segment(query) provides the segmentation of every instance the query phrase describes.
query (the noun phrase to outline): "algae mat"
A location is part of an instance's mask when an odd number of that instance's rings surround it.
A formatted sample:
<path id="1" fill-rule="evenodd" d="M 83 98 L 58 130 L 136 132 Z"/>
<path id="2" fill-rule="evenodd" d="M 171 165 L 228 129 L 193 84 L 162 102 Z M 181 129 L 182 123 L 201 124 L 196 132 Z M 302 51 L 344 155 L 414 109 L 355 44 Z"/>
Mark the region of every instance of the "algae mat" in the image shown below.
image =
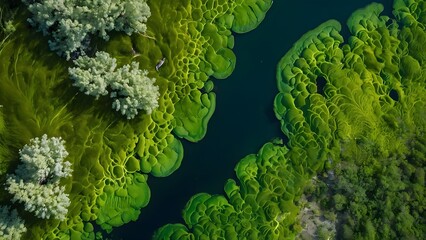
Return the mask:
<path id="1" fill-rule="evenodd" d="M 300 210 L 296 203 L 306 182 L 319 172 L 332 169 L 335 164 L 350 158 L 362 165 L 373 161 L 372 169 L 378 167 L 374 162 L 384 158 L 397 158 L 405 162 L 405 156 L 413 156 L 403 173 L 410 172 L 409 179 L 414 179 L 417 172 L 413 169 L 425 167 L 424 148 L 426 90 L 424 78 L 425 60 L 423 48 L 425 39 L 424 18 L 425 5 L 423 1 L 397 1 L 394 6 L 394 17 L 382 15 L 383 5 L 374 3 L 353 13 L 347 23 L 351 35 L 346 41 L 340 33 L 342 25 L 335 20 L 325 22 L 301 37 L 280 61 L 277 71 L 277 84 L 279 92 L 275 99 L 274 110 L 282 125 L 282 130 L 289 140 L 283 147 L 283 141 L 275 140 L 265 144 L 257 154 L 251 154 L 240 160 L 235 169 L 238 181 L 229 178 L 224 187 L 225 195 L 201 193 L 195 195 L 187 202 L 182 215 L 184 223 L 168 224 L 160 228 L 154 236 L 158 239 L 294 239 L 302 229 L 296 217 Z M 399 218 L 393 221 L 401 221 L 402 225 L 396 224 L 395 231 L 379 220 L 374 222 L 373 231 L 369 226 L 363 235 L 353 235 L 358 239 L 372 239 L 371 235 L 404 238 L 419 239 L 425 234 L 423 213 L 424 205 L 423 196 L 419 195 L 424 190 L 411 190 L 412 186 L 419 188 L 413 180 L 411 186 L 399 186 L 400 190 L 407 194 L 413 202 L 409 214 L 403 209 L 397 209 L 409 219 L 417 219 L 418 222 L 403 221 Z M 351 214 L 368 214 L 375 209 L 365 209 L 365 213 L 357 212 Z M 417 144 L 414 150 L 410 145 L 413 141 Z M 374 172 L 389 171 L 385 168 Z M 396 235 L 383 235 L 391 232 Z M 383 187 L 390 184 L 384 182 Z"/>
<path id="2" fill-rule="evenodd" d="M 76 91 L 66 74 L 69 64 L 48 51 L 47 39 L 31 31 L 25 22 L 26 14 L 22 8 L 13 23 L 17 31 L 7 35 L 2 33 L 5 40 L 0 47 L 0 87 L 1 91 L 0 100 L 2 121 L 1 134 L 1 174 L 12 172 L 17 163 L 18 150 L 32 138 L 46 133 L 50 136 L 61 136 L 66 142 L 66 148 L 70 154 L 68 160 L 73 164 L 74 176 L 64 182 L 72 202 L 65 222 L 35 220 L 28 215 L 24 217 L 30 227 L 26 238 L 37 239 L 41 238 L 90 239 L 95 238 L 94 222 L 107 231 L 138 218 L 141 209 L 149 203 L 150 191 L 147 182 L 148 174 L 158 177 L 167 177 L 179 167 L 183 157 L 183 146 L 176 136 L 195 142 L 201 140 L 207 131 L 207 124 L 215 109 L 215 94 L 211 91 L 213 86 L 211 78 L 225 78 L 233 72 L 236 59 L 232 50 L 234 43 L 231 30 L 241 33 L 254 29 L 263 19 L 272 2 L 267 0 L 253 1 L 149 1 L 152 15 L 147 24 L 147 36 L 135 35 L 131 37 L 115 34 L 108 43 L 99 42 L 98 49 L 105 50 L 118 59 L 119 65 L 138 60 L 141 67 L 150 71 L 149 75 L 156 78 L 160 89 L 159 108 L 150 115 L 143 114 L 128 122 L 109 109 L 110 103 L 106 98 L 96 101 Z M 156 62 L 164 56 L 167 61 L 158 73 L 154 70 Z M 8 196 L 2 188 L 2 202 L 7 203 Z"/>

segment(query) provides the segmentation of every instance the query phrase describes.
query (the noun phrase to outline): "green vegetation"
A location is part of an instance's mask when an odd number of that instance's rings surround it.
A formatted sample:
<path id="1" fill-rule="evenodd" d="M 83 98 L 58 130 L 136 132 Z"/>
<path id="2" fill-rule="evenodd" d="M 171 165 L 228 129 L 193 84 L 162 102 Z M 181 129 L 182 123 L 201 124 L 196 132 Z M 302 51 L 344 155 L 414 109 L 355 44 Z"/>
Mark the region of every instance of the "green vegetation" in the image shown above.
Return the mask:
<path id="1" fill-rule="evenodd" d="M 159 89 L 158 106 L 151 114 L 139 114 L 128 120 L 122 118 L 121 114 L 110 111 L 112 100 L 105 98 L 95 99 L 77 90 L 70 79 L 68 70 L 72 65 L 49 50 L 53 49 L 67 55 L 74 51 L 85 51 L 90 56 L 89 48 L 86 49 L 84 34 L 104 36 L 102 30 L 80 31 L 80 22 L 70 34 L 76 34 L 75 39 L 70 38 L 73 42 L 60 44 L 67 49 L 57 49 L 54 38 L 65 33 L 58 30 L 68 27 L 58 22 L 51 25 L 53 39 L 49 45 L 46 37 L 29 30 L 26 19 L 39 15 L 31 15 L 31 11 L 41 7 L 38 0 L 27 13 L 21 5 L 13 9 L 19 12 L 9 25 L 14 27 L 15 31 L 2 31 L 2 41 L 0 47 L 0 134 L 0 179 L 5 180 L 5 173 L 12 173 L 18 164 L 18 150 L 32 139 L 45 133 L 49 136 L 62 136 L 69 154 L 67 159 L 72 165 L 74 175 L 61 181 L 65 188 L 65 193 L 69 195 L 70 205 L 64 221 L 34 218 L 29 215 L 23 215 L 28 230 L 23 239 L 95 239 L 94 222 L 108 232 L 113 228 L 137 219 L 142 208 L 149 204 L 150 190 L 147 182 L 149 174 L 158 177 L 167 177 L 179 167 L 183 156 L 183 145 L 173 134 L 191 141 L 201 141 L 207 130 L 207 124 L 214 111 L 215 99 L 211 77 L 224 78 L 231 74 L 235 66 L 235 56 L 231 50 L 234 44 L 231 28 L 249 31 L 257 26 L 273 2 L 269 0 L 227 2 L 223 1 L 175 1 L 163 0 L 150 2 L 151 17 L 146 21 L 146 33 L 142 35 L 137 30 L 131 36 L 120 32 L 109 32 L 110 41 L 106 42 L 94 37 L 89 45 L 93 50 L 106 52 L 116 60 L 117 68 L 127 77 L 139 71 L 133 61 L 148 72 L 142 76 L 155 79 Z M 0 188 L 0 202 L 9 204 L 12 196 Z M 117 96 L 131 96 L 130 92 L 115 85 Z M 157 72 L 155 66 L 162 57 L 167 60 Z M 53 12 L 48 18 L 59 19 L 64 12 Z M 41 21 L 31 20 L 40 28 L 44 16 L 39 16 Z M 88 1 L 88 3 L 110 4 L 108 1 Z M 60 4 L 56 1 L 43 1 L 50 4 Z M 112 107 L 121 109 L 122 102 Z M 9 3 L 0 2 L 2 8 Z"/>
<path id="2" fill-rule="evenodd" d="M 298 228 L 296 221 L 299 209 L 294 204 L 297 197 L 301 195 L 303 188 L 308 177 L 293 166 L 288 157 L 290 153 L 280 140 L 263 145 L 258 154 L 248 155 L 239 162 L 235 168 L 236 174 L 240 184 L 230 178 L 224 186 L 226 196 L 201 193 L 194 196 L 189 200 L 183 211 L 183 216 L 186 226 L 181 224 L 168 224 L 159 229 L 154 235 L 154 239 L 265 239 L 293 239 Z"/>
<path id="3" fill-rule="evenodd" d="M 63 221 L 66 216 L 70 202 L 68 195 L 65 192 L 64 186 L 60 186 L 60 179 L 71 176 L 72 171 L 70 162 L 63 160 L 68 156 L 68 152 L 65 150 L 64 141 L 60 138 L 53 137 L 48 139 L 47 135 L 43 135 L 41 139 L 37 138 L 31 139 L 29 145 L 25 145 L 19 152 L 21 163 L 17 168 L 14 174 L 7 177 L 6 184 L 6 190 L 13 195 L 12 202 L 19 202 L 25 204 L 25 210 L 32 212 L 39 218 L 47 219 L 54 218 Z"/>
<path id="4" fill-rule="evenodd" d="M 425 22 L 426 5 L 420 1 L 396 1 L 394 5 L 396 19 L 380 15 L 383 10 L 383 5 L 374 3 L 353 13 L 347 23 L 352 35 L 346 45 L 340 33 L 341 24 L 334 20 L 325 22 L 299 39 L 279 63 L 277 71 L 277 83 L 279 91 L 274 101 L 274 110 L 288 139 L 287 148 L 276 142 L 265 144 L 257 155 L 250 155 L 240 161 L 235 168 L 240 187 L 231 179 L 225 185 L 225 196 L 214 196 L 204 193 L 197 194 L 190 199 L 183 211 L 184 224 L 168 224 L 159 229 L 153 237 L 161 239 L 293 239 L 305 227 L 311 227 L 307 221 L 298 221 L 310 211 L 314 211 L 311 216 L 328 219 L 328 224 L 317 222 L 314 231 L 297 237 L 326 239 L 336 234 L 336 239 L 421 239 L 426 233 L 424 213 L 425 205 L 425 123 L 426 88 L 424 79 L 426 35 Z M 302 200 L 302 189 L 306 189 L 308 201 Z M 317 208 L 313 207 L 301 209 L 306 204 L 318 204 Z M 337 229 L 335 233 L 332 225 L 337 223 Z M 311 179 L 315 184 L 307 184 Z"/>
<path id="5" fill-rule="evenodd" d="M 22 0 L 28 7 L 28 9 L 32 14 L 28 20 L 31 25 L 35 27 L 45 35 L 50 35 L 54 38 L 49 41 L 49 46 L 52 51 L 56 51 L 59 55 L 64 56 L 69 59 L 73 53 L 84 54 L 89 47 L 90 38 L 96 35 L 105 40 L 109 39 L 108 32 L 113 30 L 126 32 L 129 36 L 133 33 L 144 33 L 146 30 L 146 22 L 151 14 L 149 7 L 145 0 L 141 1 L 131 0 L 120 1 L 114 0 L 105 1 L 101 0 L 87 0 L 83 1 L 75 0 L 66 0 L 62 1 L 48 0 Z"/>
<path id="6" fill-rule="evenodd" d="M 424 214 L 424 181 L 421 177 L 425 167 L 424 148 L 425 85 L 423 71 L 425 63 L 420 50 L 424 46 L 425 32 L 420 15 L 426 11 L 424 5 L 412 2 L 395 1 L 395 10 L 396 20 L 380 15 L 384 7 L 379 4 L 372 4 L 353 13 L 347 23 L 352 35 L 346 45 L 339 46 L 343 38 L 336 32 L 340 29 L 335 21 L 328 22 L 308 34 L 297 43 L 293 51 L 286 55 L 280 62 L 280 75 L 278 82 L 281 93 L 276 97 L 275 106 L 277 117 L 282 121 L 283 131 L 290 137 L 289 145 L 303 147 L 309 153 L 308 142 L 314 140 L 316 149 L 326 149 L 325 154 L 314 155 L 312 160 L 314 167 L 312 171 L 321 170 L 325 164 L 330 171 L 321 174 L 313 195 L 322 208 L 330 214 L 337 214 L 337 238 L 350 239 L 418 239 L 426 233 Z"/>
<path id="7" fill-rule="evenodd" d="M 24 224 L 24 222 L 19 216 L 16 210 L 15 209 L 11 210 L 9 206 L 0 206 L 0 239 L 5 240 L 11 240 L 20 239 L 21 237 L 27 230 Z"/>
<path id="8" fill-rule="evenodd" d="M 138 110 L 144 109 L 147 114 L 151 114 L 154 109 L 158 107 L 159 87 L 154 85 L 155 78 L 151 79 L 147 77 L 148 71 L 141 71 L 139 68 L 139 63 L 133 61 L 130 66 L 126 65 L 120 68 L 116 69 L 116 60 L 110 57 L 108 53 L 99 51 L 94 58 L 82 56 L 73 61 L 76 66 L 68 69 L 70 76 L 74 82 L 73 86 L 79 87 L 80 91 L 84 92 L 85 94 L 95 96 L 97 100 L 101 95 L 107 95 L 110 88 L 110 97 L 116 99 L 112 104 L 112 108 L 124 115 L 129 119 L 133 119 L 138 114 Z"/>
<path id="9" fill-rule="evenodd" d="M 425 161 L 424 152 L 418 149 L 424 149 L 425 139 L 418 139 L 414 137 L 408 145 L 408 149 L 405 149 L 402 155 L 392 153 L 389 157 L 379 151 L 373 154 L 363 143 L 354 148 L 358 152 L 349 152 L 341 157 L 341 161 L 334 170 L 336 177 L 332 182 L 325 179 L 318 184 L 324 186 L 312 194 L 316 200 L 326 211 L 337 213 L 339 224 L 339 236 L 343 239 L 421 239 L 426 231 L 424 215 L 425 190 L 424 173 L 424 167 Z M 331 184 L 328 188 L 323 182 L 330 182 Z"/>
<path id="10" fill-rule="evenodd" d="M 75 66 L 69 69 L 70 76 L 76 86 L 89 95 L 93 95 L 98 99 L 100 95 L 108 94 L 107 87 L 111 92 L 110 96 L 115 99 L 111 106 L 129 119 L 133 118 L 138 114 L 138 110 L 145 110 L 149 115 L 158 105 L 159 88 L 152 84 L 156 81 L 147 77 L 148 71 L 140 71 L 138 62 L 133 62 L 116 70 L 116 61 L 105 52 L 97 52 L 89 44 L 96 33 L 105 40 L 110 39 L 107 33 L 113 30 L 126 32 L 129 36 L 133 33 L 145 33 L 146 29 L 145 23 L 151 14 L 146 1 L 136 1 L 132 0 L 120 1 L 103 1 L 93 0 L 85 1 L 67 0 L 59 2 L 50 0 L 32 1 L 23 0 L 32 15 L 28 20 L 31 25 L 38 28 L 45 35 L 52 35 L 54 40 L 49 40 L 49 46 L 52 51 L 56 51 L 61 56 L 65 56 L 68 60 L 73 57 Z M 97 55 L 93 58 L 85 55 L 87 50 Z M 7 31 L 10 27 L 7 21 L 5 28 Z"/>

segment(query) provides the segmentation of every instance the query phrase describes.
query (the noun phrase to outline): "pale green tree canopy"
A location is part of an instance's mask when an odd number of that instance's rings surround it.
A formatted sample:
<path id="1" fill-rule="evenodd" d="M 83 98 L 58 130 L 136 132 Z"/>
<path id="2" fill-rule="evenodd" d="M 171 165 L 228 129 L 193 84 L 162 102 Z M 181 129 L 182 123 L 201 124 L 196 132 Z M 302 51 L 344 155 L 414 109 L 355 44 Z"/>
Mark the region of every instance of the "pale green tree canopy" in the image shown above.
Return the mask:
<path id="1" fill-rule="evenodd" d="M 5 240 L 13 240 L 20 239 L 21 237 L 27 230 L 24 224 L 24 221 L 19 217 L 17 212 L 15 209 L 11 210 L 9 206 L 0 206 L 0 239 Z"/>
<path id="2" fill-rule="evenodd" d="M 28 20 L 32 26 L 36 27 L 45 35 L 51 35 L 52 39 L 48 41 L 52 51 L 56 51 L 59 55 L 64 56 L 69 59 L 72 53 L 77 52 L 84 54 L 87 49 L 90 42 L 90 37 L 95 35 L 100 37 L 105 40 L 109 39 L 108 32 L 113 30 L 122 31 L 129 35 L 135 32 L 140 33 L 144 33 L 147 29 L 145 23 L 151 14 L 150 9 L 145 0 L 135 1 L 137 0 L 88 0 L 83 1 L 75 0 L 35 0 L 37 1 L 21 0 L 28 5 L 28 10 L 33 14 Z"/>
<path id="3" fill-rule="evenodd" d="M 70 162 L 63 160 L 69 155 L 65 148 L 65 142 L 60 138 L 53 137 L 49 138 L 44 134 L 41 139 L 37 138 L 31 139 L 29 144 L 24 146 L 19 152 L 21 163 L 16 169 L 15 174 L 9 175 L 6 181 L 6 190 L 13 195 L 12 201 L 16 202 L 24 203 L 26 210 L 34 213 L 37 217 L 45 219 L 56 218 L 54 219 L 64 220 L 67 213 L 70 202 L 68 196 L 65 192 L 64 186 L 60 186 L 60 179 L 70 176 L 72 171 Z"/>
<path id="4" fill-rule="evenodd" d="M 96 53 L 95 57 L 81 56 L 74 61 L 76 67 L 69 68 L 70 78 L 74 81 L 73 85 L 79 88 L 83 92 L 88 95 L 94 96 L 98 98 L 109 93 L 111 98 L 113 98 L 112 108 L 124 115 L 129 119 L 133 118 L 138 114 L 139 110 L 144 110 L 147 114 L 151 114 L 154 109 L 158 107 L 159 87 L 154 84 L 156 79 L 147 77 L 148 71 L 139 69 L 139 63 L 133 62 L 129 65 L 124 65 L 123 67 L 117 68 L 116 60 L 107 53 L 101 51 Z"/>

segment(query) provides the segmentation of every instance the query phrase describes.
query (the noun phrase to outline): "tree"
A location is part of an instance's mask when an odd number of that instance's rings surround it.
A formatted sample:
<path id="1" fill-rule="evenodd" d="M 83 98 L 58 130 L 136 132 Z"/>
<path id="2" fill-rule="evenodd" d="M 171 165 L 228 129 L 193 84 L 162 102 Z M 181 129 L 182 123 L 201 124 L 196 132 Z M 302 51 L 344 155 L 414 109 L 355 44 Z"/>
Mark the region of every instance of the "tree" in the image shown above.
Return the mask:
<path id="1" fill-rule="evenodd" d="M 70 77 L 73 81 L 73 86 L 79 87 L 79 90 L 83 92 L 87 95 L 95 96 L 97 100 L 101 96 L 107 95 L 108 93 L 107 88 L 111 81 L 113 81 L 112 76 L 117 66 L 116 59 L 111 57 L 108 53 L 101 51 L 96 52 L 95 58 L 93 58 L 86 56 L 82 56 L 73 61 L 76 67 L 69 68 Z"/>
<path id="2" fill-rule="evenodd" d="M 70 59 L 72 53 L 79 53 L 84 54 L 89 45 L 91 35 L 97 35 L 105 40 L 109 39 L 108 32 L 113 30 L 122 31 L 129 35 L 135 32 L 142 33 L 146 32 L 146 27 L 145 23 L 151 14 L 150 9 L 145 0 L 87 0 L 83 1 L 77 0 L 38 0 L 34 1 L 30 0 L 21 0 L 28 5 L 28 10 L 32 13 L 32 17 L 28 20 L 31 25 L 38 28 L 45 35 L 50 35 L 54 38 L 49 41 L 50 50 L 57 52 L 60 55 Z"/>
<path id="3" fill-rule="evenodd" d="M 27 230 L 24 224 L 24 221 L 19 217 L 17 212 L 15 209 L 11 210 L 9 206 L 0 206 L 0 239 L 5 240 L 13 240 L 20 239 L 21 237 Z"/>
<path id="4" fill-rule="evenodd" d="M 336 194 L 333 196 L 334 208 L 338 211 L 340 211 L 344 209 L 346 204 L 347 204 L 347 200 L 345 196 L 341 194 Z"/>
<path id="5" fill-rule="evenodd" d="M 154 85 L 155 81 L 155 78 L 150 79 L 147 75 L 149 71 L 139 69 L 139 64 L 136 62 L 132 62 L 131 65 L 126 65 L 118 69 L 116 77 L 110 84 L 112 90 L 111 97 L 116 98 L 112 105 L 114 109 L 121 112 L 121 114 L 126 115 L 128 119 L 134 118 L 138 114 L 138 110 L 145 110 L 150 115 L 154 109 L 158 107 L 159 87 Z"/>
<path id="6" fill-rule="evenodd" d="M 145 110 L 147 114 L 151 114 L 154 109 L 158 107 L 159 87 L 154 85 L 156 79 L 147 77 L 148 72 L 139 69 L 139 64 L 135 62 L 116 69 L 117 65 L 115 59 L 111 57 L 108 53 L 100 51 L 96 53 L 95 57 L 82 56 L 73 61 L 76 67 L 69 68 L 70 78 L 74 81 L 73 85 L 80 88 L 78 89 L 88 95 L 98 97 L 106 95 L 110 92 L 110 97 L 115 99 L 112 104 L 112 108 L 124 115 L 129 119 L 133 118 L 137 115 L 139 110 Z"/>
<path id="7" fill-rule="evenodd" d="M 12 175 L 8 176 L 6 183 L 6 190 L 13 195 L 12 201 L 15 202 L 25 203 L 25 210 L 32 212 L 39 218 L 48 219 L 52 218 L 64 220 L 68 210 L 67 209 L 70 204 L 68 194 L 66 194 L 64 186 L 60 186 L 60 180 L 71 175 L 72 170 L 70 162 L 64 160 L 69 153 L 65 150 L 64 141 L 60 138 L 53 137 L 48 139 L 46 133 L 41 139 L 37 138 L 31 139 L 29 145 L 26 145 L 19 151 L 21 163 Z"/>

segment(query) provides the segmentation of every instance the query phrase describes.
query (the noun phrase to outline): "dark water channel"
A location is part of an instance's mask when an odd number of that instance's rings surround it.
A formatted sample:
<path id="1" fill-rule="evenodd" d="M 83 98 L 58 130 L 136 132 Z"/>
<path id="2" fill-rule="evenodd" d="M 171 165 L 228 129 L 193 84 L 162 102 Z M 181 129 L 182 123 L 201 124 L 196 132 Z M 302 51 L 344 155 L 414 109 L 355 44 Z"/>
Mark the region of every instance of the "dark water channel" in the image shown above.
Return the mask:
<path id="1" fill-rule="evenodd" d="M 347 19 L 353 11 L 372 2 L 368 0 L 302 0 L 294 1 L 276 0 L 263 23 L 256 29 L 249 33 L 235 36 L 235 46 L 234 51 L 237 57 L 237 63 L 235 71 L 228 79 L 215 81 L 215 90 L 217 97 L 217 103 L 216 110 L 209 124 L 207 134 L 203 140 L 197 143 L 191 143 L 183 141 L 185 152 L 181 168 L 167 178 L 157 178 L 150 176 L 148 182 L 151 189 L 151 200 L 147 208 L 143 209 L 138 221 L 130 223 L 113 231 L 109 237 L 113 239 L 150 239 L 154 231 L 165 224 L 182 222 L 181 212 L 189 198 L 196 193 L 205 192 L 212 194 L 222 194 L 225 181 L 229 178 L 235 178 L 234 167 L 239 160 L 248 154 L 256 153 L 263 144 L 276 137 L 283 137 L 279 124 L 273 113 L 273 99 L 277 92 L 275 77 L 276 65 L 280 59 L 303 34 L 329 19 L 333 18 L 339 20 L 343 26 L 342 33 L 346 39 L 348 32 L 345 24 Z M 380 0 L 385 6 L 385 14 L 391 16 L 392 0 Z"/>

